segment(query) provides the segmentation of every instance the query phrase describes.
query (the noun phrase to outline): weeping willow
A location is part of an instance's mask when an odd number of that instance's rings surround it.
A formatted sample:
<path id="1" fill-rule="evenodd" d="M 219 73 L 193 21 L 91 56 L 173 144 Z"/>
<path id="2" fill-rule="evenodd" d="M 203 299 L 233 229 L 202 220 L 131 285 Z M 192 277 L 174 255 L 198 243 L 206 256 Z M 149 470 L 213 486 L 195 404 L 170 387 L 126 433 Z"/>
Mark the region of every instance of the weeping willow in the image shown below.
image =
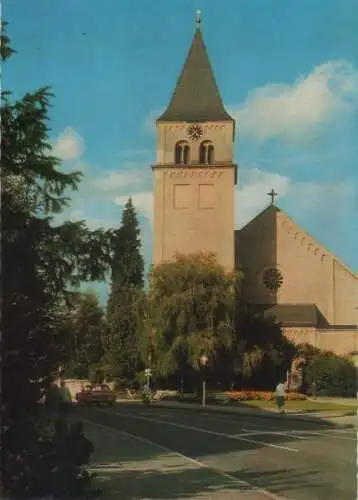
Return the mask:
<path id="1" fill-rule="evenodd" d="M 143 349 L 147 356 L 150 349 L 152 356 L 152 368 L 160 375 L 167 375 L 176 371 L 185 363 L 197 370 L 200 356 L 204 351 L 209 359 L 209 363 L 213 364 L 219 348 L 231 348 L 234 336 L 234 320 L 237 304 L 241 274 L 227 271 L 217 263 L 213 254 L 200 253 L 184 256 L 178 254 L 175 261 L 162 264 L 153 269 L 150 275 L 150 284 L 147 299 L 147 314 L 145 332 L 143 339 Z"/>

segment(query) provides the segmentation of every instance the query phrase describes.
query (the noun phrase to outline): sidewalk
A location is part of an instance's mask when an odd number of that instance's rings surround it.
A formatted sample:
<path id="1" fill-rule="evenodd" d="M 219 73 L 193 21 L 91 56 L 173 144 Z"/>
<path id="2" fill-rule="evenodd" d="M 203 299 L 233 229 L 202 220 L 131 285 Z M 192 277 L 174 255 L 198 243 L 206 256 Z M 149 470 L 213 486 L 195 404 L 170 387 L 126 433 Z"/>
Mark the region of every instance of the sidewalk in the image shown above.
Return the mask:
<path id="1" fill-rule="evenodd" d="M 85 434 L 93 442 L 95 450 L 90 466 L 90 471 L 97 474 L 94 485 L 102 489 L 101 500 L 148 500 L 155 499 L 168 500 L 172 499 L 179 500 L 234 500 L 265 500 L 280 499 L 275 496 L 254 488 L 234 477 L 208 468 L 203 464 L 141 438 L 127 434 L 119 430 L 111 429 L 85 420 Z"/>
<path id="2" fill-rule="evenodd" d="M 258 408 L 250 408 L 243 405 L 239 406 L 213 405 L 207 404 L 204 408 L 202 405 L 193 403 L 183 403 L 175 401 L 156 401 L 153 405 L 158 407 L 189 410 L 196 411 L 202 411 L 235 414 L 249 415 L 254 417 L 282 419 L 282 416 L 274 409 L 267 409 L 263 410 Z M 358 417 L 354 414 L 348 416 L 346 412 L 338 411 L 336 412 L 332 411 L 312 412 L 306 413 L 303 411 L 298 411 L 288 410 L 284 417 L 293 420 L 308 421 L 322 424 L 327 423 L 335 423 L 336 425 L 357 426 Z M 352 413 L 354 410 L 352 407 Z"/>
<path id="3" fill-rule="evenodd" d="M 357 408 L 358 404 L 358 398 L 345 398 L 322 396 L 320 396 L 316 398 L 310 397 L 308 397 L 308 400 L 313 401 L 317 403 L 330 403 L 349 406 L 353 406 L 353 407 Z"/>

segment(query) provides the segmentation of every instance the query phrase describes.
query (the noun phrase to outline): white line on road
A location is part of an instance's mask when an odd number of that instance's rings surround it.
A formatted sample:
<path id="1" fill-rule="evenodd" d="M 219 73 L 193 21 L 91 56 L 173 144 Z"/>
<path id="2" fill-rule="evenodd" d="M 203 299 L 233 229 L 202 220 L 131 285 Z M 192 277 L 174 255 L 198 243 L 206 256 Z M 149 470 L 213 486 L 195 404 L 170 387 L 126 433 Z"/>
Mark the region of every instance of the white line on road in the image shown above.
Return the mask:
<path id="1" fill-rule="evenodd" d="M 293 429 L 289 429 L 283 432 L 289 436 L 293 437 L 297 437 L 297 433 L 307 434 L 327 437 L 327 438 L 347 440 L 354 441 L 356 440 L 356 431 L 353 429 L 336 429 L 328 428 L 321 431 L 309 431 Z M 205 420 L 211 420 L 232 423 L 237 425 L 241 424 L 239 420 L 234 420 L 221 415 L 205 415 Z M 264 429 L 268 431 L 272 425 L 272 423 L 265 425 L 253 424 L 249 421 L 246 429 L 239 427 L 239 429 L 246 430 Z M 192 414 L 184 414 L 185 417 L 192 417 Z M 343 434 L 351 434 L 351 437 L 345 436 L 340 435 Z M 309 437 L 305 438 L 300 439 L 309 439 Z"/>
<path id="2" fill-rule="evenodd" d="M 113 428 L 109 426 L 97 423 L 90 420 L 84 419 L 83 421 L 105 429 L 142 442 L 162 450 L 162 451 L 176 455 L 200 467 L 200 468 L 215 472 L 217 474 L 236 483 L 241 486 L 243 486 L 263 495 L 272 500 L 287 500 L 286 498 L 278 496 L 266 490 L 259 488 L 228 473 L 220 469 L 209 466 L 203 462 L 185 455 L 153 441 L 124 431 Z"/>
<path id="3" fill-rule="evenodd" d="M 306 439 L 310 439 L 309 437 L 297 436 L 291 433 L 282 431 L 272 431 L 256 430 L 254 431 L 249 429 L 245 429 L 243 428 L 244 433 L 236 434 L 237 436 L 241 437 L 248 436 L 253 435 L 251 436 L 258 435 L 275 435 L 282 436 L 287 438 L 288 437 L 292 438 L 305 440 Z"/>
<path id="4" fill-rule="evenodd" d="M 228 439 L 233 439 L 254 444 L 259 444 L 265 446 L 283 450 L 293 452 L 297 452 L 300 450 L 292 448 L 265 442 L 256 440 L 252 440 L 247 438 L 241 438 L 234 435 L 221 433 L 216 431 L 209 430 L 191 426 L 177 423 L 178 422 L 170 422 L 163 420 L 141 416 L 130 414 L 132 415 L 125 414 L 118 412 L 114 412 L 114 414 L 122 417 L 147 421 L 166 425 L 202 433 L 214 435 L 221 437 L 224 437 Z M 106 410 L 98 410 L 100 411 L 104 411 L 108 413 Z"/>

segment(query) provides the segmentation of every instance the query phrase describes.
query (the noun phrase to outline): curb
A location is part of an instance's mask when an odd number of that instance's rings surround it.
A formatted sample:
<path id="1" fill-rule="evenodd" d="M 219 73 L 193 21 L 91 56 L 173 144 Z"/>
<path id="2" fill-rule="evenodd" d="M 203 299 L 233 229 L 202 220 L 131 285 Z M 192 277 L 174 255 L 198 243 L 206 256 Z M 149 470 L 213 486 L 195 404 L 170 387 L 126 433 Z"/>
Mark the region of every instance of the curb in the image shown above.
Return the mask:
<path id="1" fill-rule="evenodd" d="M 152 404 L 153 408 L 154 406 L 175 410 L 183 409 L 193 411 L 198 411 L 204 413 L 219 413 L 227 415 L 232 414 L 236 416 L 248 416 L 256 418 L 269 418 L 282 420 L 282 418 L 297 421 L 301 421 L 313 423 L 324 426 L 333 426 L 332 422 L 326 421 L 327 416 L 323 417 L 317 417 L 302 415 L 291 415 L 287 413 L 283 416 L 273 412 L 265 412 L 259 413 L 255 411 L 228 411 L 224 408 L 206 407 L 205 408 L 192 405 L 181 404 L 175 405 L 167 404 L 164 402 L 157 402 Z M 328 417 L 331 418 L 338 418 L 351 415 L 346 413 Z M 352 425 L 348 425 L 348 427 L 355 427 Z M 347 423 L 343 425 L 347 428 Z"/>

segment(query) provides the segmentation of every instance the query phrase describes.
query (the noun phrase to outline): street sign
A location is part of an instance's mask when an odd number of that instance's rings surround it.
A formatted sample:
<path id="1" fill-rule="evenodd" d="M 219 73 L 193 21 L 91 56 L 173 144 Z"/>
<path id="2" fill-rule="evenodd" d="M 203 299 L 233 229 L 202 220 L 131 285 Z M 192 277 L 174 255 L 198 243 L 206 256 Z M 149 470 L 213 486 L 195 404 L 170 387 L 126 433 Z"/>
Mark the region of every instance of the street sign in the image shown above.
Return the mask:
<path id="1" fill-rule="evenodd" d="M 149 368 L 145 369 L 144 374 L 145 372 L 145 376 L 151 376 L 151 373 L 152 375 L 151 369 L 147 369 Z"/>

